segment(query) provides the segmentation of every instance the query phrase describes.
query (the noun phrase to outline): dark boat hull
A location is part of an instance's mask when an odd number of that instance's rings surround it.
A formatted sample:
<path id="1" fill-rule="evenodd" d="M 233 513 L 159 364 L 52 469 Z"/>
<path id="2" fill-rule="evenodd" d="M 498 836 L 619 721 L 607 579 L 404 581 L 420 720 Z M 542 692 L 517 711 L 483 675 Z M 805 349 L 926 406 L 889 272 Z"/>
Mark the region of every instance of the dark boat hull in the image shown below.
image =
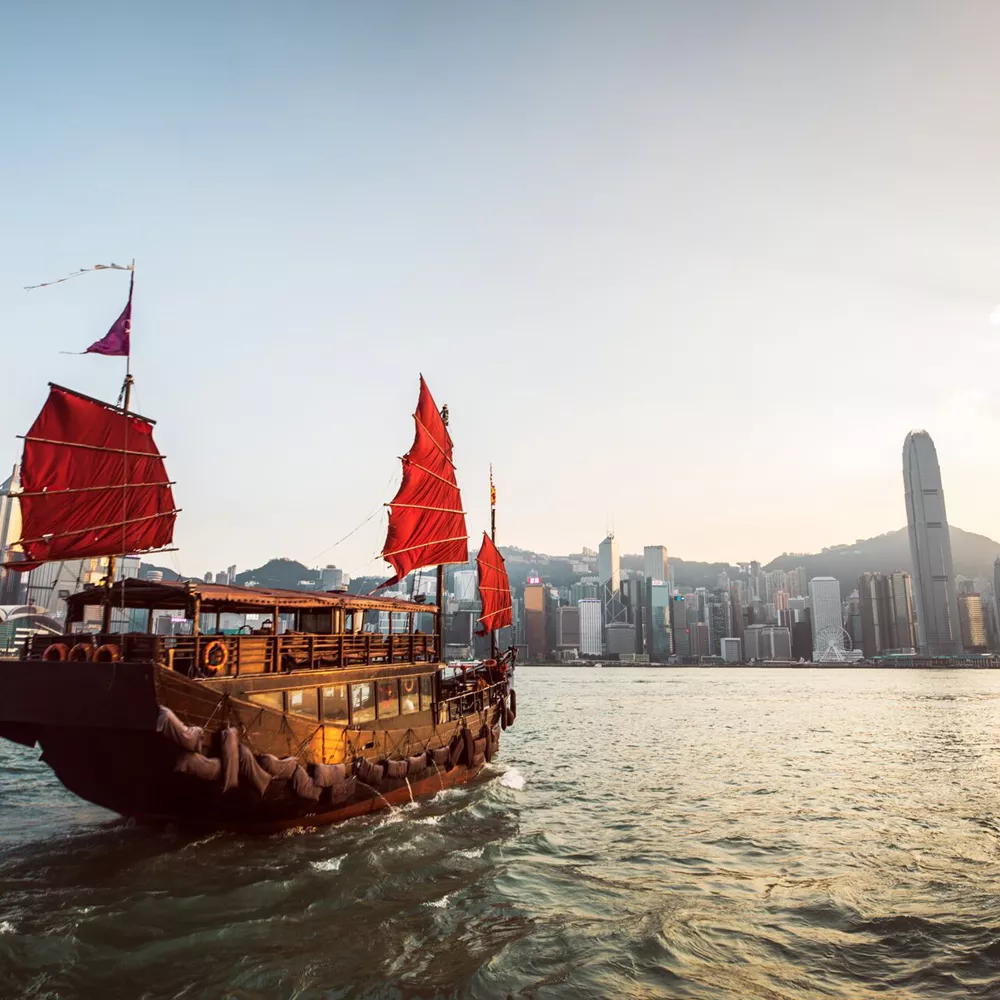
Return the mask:
<path id="1" fill-rule="evenodd" d="M 493 706 L 441 725 L 366 733 L 340 732 L 344 739 L 335 745 L 323 726 L 273 712 L 278 719 L 267 719 L 261 709 L 213 691 L 152 663 L 64 663 L 21 660 L 0 662 L 0 737 L 42 747 L 42 757 L 66 788 L 83 799 L 140 822 L 264 834 L 295 827 L 326 825 L 401 805 L 475 779 L 485 764 L 480 748 L 489 726 L 491 750 L 498 746 L 501 706 Z M 238 731 L 239 741 L 258 760 L 296 757 L 301 785 L 290 777 L 269 776 L 263 791 L 241 767 L 238 780 L 226 787 L 224 733 Z M 195 756 L 173 738 L 163 724 L 164 708 L 202 731 L 197 756 L 212 763 L 222 759 L 222 777 L 208 779 L 178 769 L 181 758 Z M 419 773 L 361 781 L 357 774 L 358 763 L 384 761 L 391 745 L 403 760 L 424 746 L 425 764 Z M 315 764 L 340 763 L 350 779 L 335 788 L 317 788 L 305 773 L 316 774 Z M 460 751 L 439 765 L 434 762 L 430 750 L 450 747 Z M 350 753 L 359 743 L 369 748 L 362 756 Z M 474 736 L 477 753 L 467 753 Z M 470 733 L 468 745 L 462 746 L 466 729 Z"/>

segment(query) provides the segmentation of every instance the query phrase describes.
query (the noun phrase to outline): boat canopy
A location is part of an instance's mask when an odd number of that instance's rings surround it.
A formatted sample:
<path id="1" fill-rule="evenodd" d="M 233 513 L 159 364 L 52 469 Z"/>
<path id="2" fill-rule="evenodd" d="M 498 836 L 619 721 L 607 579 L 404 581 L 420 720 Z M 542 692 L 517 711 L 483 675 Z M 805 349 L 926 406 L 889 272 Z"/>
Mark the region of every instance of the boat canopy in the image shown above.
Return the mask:
<path id="1" fill-rule="evenodd" d="M 25 438 L 19 497 L 23 534 L 18 543 L 25 557 L 7 565 L 17 571 L 31 570 L 44 562 L 148 552 L 171 544 L 177 511 L 164 464 L 153 439 L 153 421 L 51 383 L 49 397 Z"/>
<path id="2" fill-rule="evenodd" d="M 381 586 L 392 586 L 416 569 L 437 565 L 468 562 L 468 534 L 452 457 L 453 444 L 445 423 L 421 375 L 418 405 L 414 414 L 415 436 L 410 449 L 402 459 L 403 470 L 402 483 L 390 504 L 388 529 L 382 556 L 395 569 L 395 575 Z"/>
<path id="3" fill-rule="evenodd" d="M 437 606 L 417 602 L 336 592 L 316 592 L 206 584 L 195 581 L 150 581 L 130 579 L 116 582 L 110 589 L 111 606 L 160 610 L 188 610 L 197 601 L 201 613 L 235 613 L 308 611 L 340 608 L 349 611 L 379 610 L 395 612 L 436 612 Z M 92 587 L 67 598 L 70 621 L 81 621 L 84 607 L 103 604 L 108 594 L 104 587 Z"/>

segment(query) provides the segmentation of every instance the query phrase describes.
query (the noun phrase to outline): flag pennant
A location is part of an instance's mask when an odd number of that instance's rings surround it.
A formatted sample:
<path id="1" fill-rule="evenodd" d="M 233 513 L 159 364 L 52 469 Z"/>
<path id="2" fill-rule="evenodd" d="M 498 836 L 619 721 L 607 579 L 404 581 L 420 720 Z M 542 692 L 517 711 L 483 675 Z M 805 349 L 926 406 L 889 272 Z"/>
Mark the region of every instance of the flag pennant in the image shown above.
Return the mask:
<path id="1" fill-rule="evenodd" d="M 127 303 L 121 314 L 113 324 L 105 336 L 88 347 L 84 353 L 92 353 L 105 356 L 128 357 L 130 353 L 130 344 L 132 297 L 134 282 L 134 270 L 130 282 L 130 289 Z"/>
<path id="2" fill-rule="evenodd" d="M 496 492 L 493 479 L 492 464 L 490 464 L 490 501 L 491 507 L 496 507 Z"/>

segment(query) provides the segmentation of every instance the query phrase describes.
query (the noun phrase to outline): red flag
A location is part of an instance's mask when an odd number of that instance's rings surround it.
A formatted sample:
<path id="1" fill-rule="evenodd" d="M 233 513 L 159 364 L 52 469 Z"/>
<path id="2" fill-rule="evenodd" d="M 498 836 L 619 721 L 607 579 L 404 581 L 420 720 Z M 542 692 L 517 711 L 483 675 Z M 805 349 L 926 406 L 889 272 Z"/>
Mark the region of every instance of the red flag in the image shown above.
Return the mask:
<path id="1" fill-rule="evenodd" d="M 132 295 L 134 283 L 134 270 L 130 280 L 130 287 L 128 301 L 121 314 L 104 337 L 90 346 L 84 353 L 93 353 L 108 356 L 130 356 L 130 342 L 132 299 Z"/>

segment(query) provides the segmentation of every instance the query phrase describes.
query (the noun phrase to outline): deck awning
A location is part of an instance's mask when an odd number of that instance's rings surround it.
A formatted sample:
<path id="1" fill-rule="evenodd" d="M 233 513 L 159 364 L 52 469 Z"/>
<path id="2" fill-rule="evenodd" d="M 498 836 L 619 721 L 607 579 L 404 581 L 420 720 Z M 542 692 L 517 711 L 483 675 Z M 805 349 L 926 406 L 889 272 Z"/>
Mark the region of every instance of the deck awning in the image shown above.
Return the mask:
<path id="1" fill-rule="evenodd" d="M 339 609 L 350 611 L 436 612 L 436 605 L 390 598 L 382 598 L 338 592 L 318 592 L 217 585 L 198 582 L 127 580 L 117 582 L 110 588 L 111 605 L 118 607 L 163 610 L 186 610 L 194 599 L 200 600 L 200 608 L 203 613 L 235 613 L 272 612 L 277 608 L 282 612 Z M 70 620 L 80 620 L 83 607 L 103 604 L 105 597 L 104 587 L 92 587 L 67 598 Z"/>

